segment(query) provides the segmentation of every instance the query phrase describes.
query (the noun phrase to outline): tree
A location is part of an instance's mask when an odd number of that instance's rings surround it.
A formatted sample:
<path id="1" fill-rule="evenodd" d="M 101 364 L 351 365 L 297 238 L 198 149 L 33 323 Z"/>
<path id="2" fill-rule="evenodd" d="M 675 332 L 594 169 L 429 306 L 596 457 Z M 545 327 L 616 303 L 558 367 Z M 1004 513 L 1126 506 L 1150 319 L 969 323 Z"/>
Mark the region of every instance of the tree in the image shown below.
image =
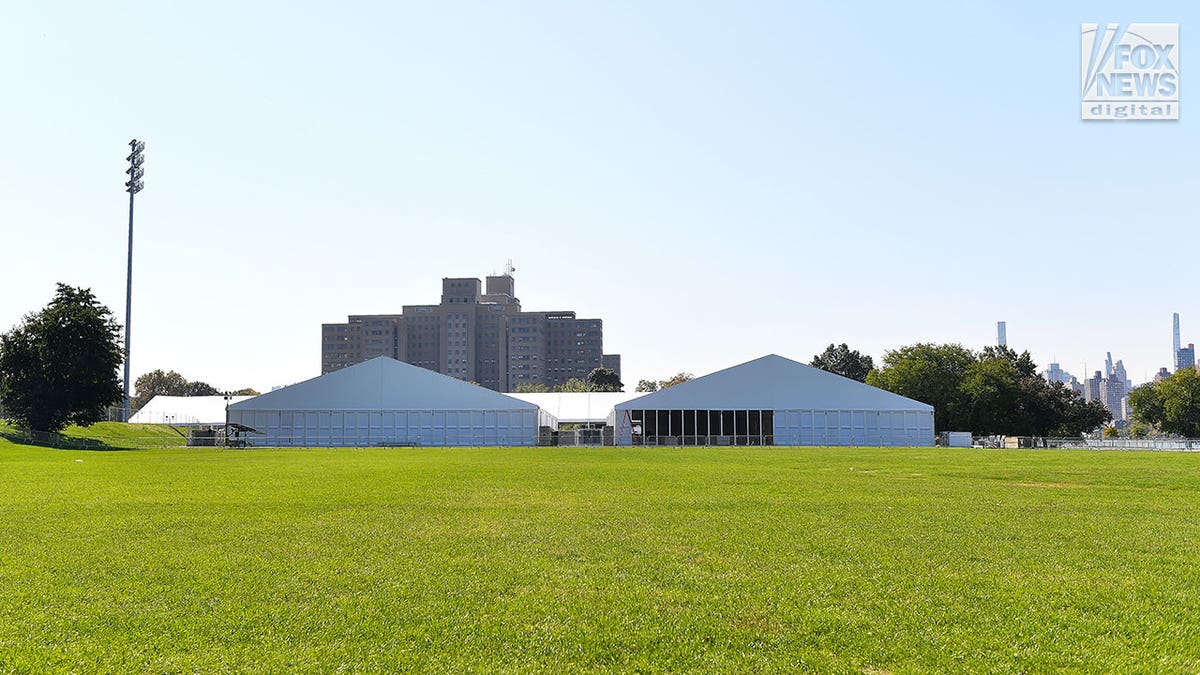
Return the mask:
<path id="1" fill-rule="evenodd" d="M 592 370 L 589 374 L 586 381 L 590 391 L 601 392 L 622 392 L 624 386 L 616 372 L 608 368 L 599 367 Z"/>
<path id="2" fill-rule="evenodd" d="M 1166 433 L 1189 437 L 1200 437 L 1200 373 L 1194 368 L 1181 368 L 1174 374 L 1157 382 L 1147 384 L 1134 390 L 1130 396 L 1130 403 L 1137 420 L 1157 427 Z"/>
<path id="3" fill-rule="evenodd" d="M 935 427 L 940 430 L 970 430 L 970 412 L 961 392 L 961 386 L 970 365 L 976 361 L 975 355 L 968 349 L 958 344 L 919 343 L 884 353 L 882 367 L 868 374 L 866 383 L 933 406 L 935 410 Z"/>
<path id="4" fill-rule="evenodd" d="M 548 387 L 544 384 L 538 383 L 521 383 L 514 389 L 514 393 L 546 393 L 550 391 Z"/>
<path id="5" fill-rule="evenodd" d="M 1095 429 L 1111 420 L 1111 415 L 1100 402 L 1086 402 L 1076 393 L 1061 383 L 1049 383 L 1038 374 L 1037 367 L 1028 352 L 1019 353 L 1008 347 L 986 347 L 977 353 L 957 345 L 917 344 L 884 354 L 883 367 L 868 374 L 867 383 L 935 406 L 935 427 L 942 430 L 968 430 L 981 435 L 1001 434 L 1023 436 L 1076 436 Z"/>
<path id="6" fill-rule="evenodd" d="M 155 396 L 186 396 L 189 382 L 180 374 L 173 370 L 165 372 L 160 369 L 156 369 L 140 376 L 135 381 L 135 394 L 132 398 L 131 406 L 134 411 L 140 410 Z"/>
<path id="7" fill-rule="evenodd" d="M 850 350 L 846 342 L 839 345 L 830 344 L 823 353 L 814 357 L 810 365 L 817 368 L 840 375 L 847 378 L 861 382 L 865 382 L 869 372 L 874 369 L 873 359 L 868 355 L 863 355 L 856 350 Z"/>
<path id="8" fill-rule="evenodd" d="M 154 396 L 187 396 L 187 381 L 184 377 L 173 370 L 164 371 L 160 370 L 151 370 L 133 382 L 134 395 L 130 405 L 134 411 L 140 411 Z"/>
<path id="9" fill-rule="evenodd" d="M 85 426 L 105 419 L 107 407 L 121 403 L 124 390 L 116 372 L 123 362 L 123 350 L 119 342 L 121 330 L 108 308 L 100 304 L 90 289 L 73 287 L 60 283 L 52 301 L 39 312 L 26 315 L 18 326 L 0 337 L 0 398 L 9 419 L 26 428 L 45 431 L 57 431 L 70 424 Z"/>
<path id="10" fill-rule="evenodd" d="M 197 381 L 188 383 L 185 396 L 208 396 L 221 395 L 222 392 L 210 385 L 204 382 Z"/>
<path id="11" fill-rule="evenodd" d="M 640 380 L 634 392 L 655 392 L 659 390 L 659 385 L 656 381 L 655 380 Z"/>
<path id="12" fill-rule="evenodd" d="M 555 387 L 554 390 L 560 392 L 577 393 L 590 391 L 587 383 L 577 378 L 570 378 L 561 385 Z"/>
<path id="13" fill-rule="evenodd" d="M 659 383 L 660 389 L 664 389 L 670 387 L 692 380 L 694 377 L 691 373 L 685 372 L 681 372 L 668 379 Z"/>
<path id="14" fill-rule="evenodd" d="M 199 381 L 190 382 L 179 373 L 173 370 L 164 372 L 160 368 L 137 377 L 135 384 L 135 395 L 132 399 L 131 407 L 136 411 L 141 409 L 155 396 L 212 396 L 223 395 L 222 391 L 205 382 Z M 248 387 L 229 393 L 235 396 L 256 396 L 260 393 Z"/>

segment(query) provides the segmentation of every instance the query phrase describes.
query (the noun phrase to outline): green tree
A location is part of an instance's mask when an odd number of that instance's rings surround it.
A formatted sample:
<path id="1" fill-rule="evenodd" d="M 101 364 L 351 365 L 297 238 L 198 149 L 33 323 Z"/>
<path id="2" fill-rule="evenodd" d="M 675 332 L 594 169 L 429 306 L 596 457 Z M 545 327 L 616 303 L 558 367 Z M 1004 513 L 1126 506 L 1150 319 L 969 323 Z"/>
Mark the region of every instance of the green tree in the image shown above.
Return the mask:
<path id="1" fill-rule="evenodd" d="M 538 383 L 521 383 L 514 389 L 514 393 L 546 393 L 551 390 L 544 384 Z"/>
<path id="2" fill-rule="evenodd" d="M 257 396 L 261 395 L 261 393 L 252 388 L 244 388 L 231 392 L 231 396 Z"/>
<path id="3" fill-rule="evenodd" d="M 20 324 L 0 337 L 0 398 L 9 419 L 26 428 L 45 431 L 57 431 L 70 424 L 86 426 L 106 418 L 106 408 L 121 403 L 124 391 L 116 372 L 123 362 L 123 350 L 119 342 L 121 331 L 110 310 L 99 302 L 89 289 L 73 287 L 60 283 L 52 301 L 39 312 L 26 315 Z"/>
<path id="4" fill-rule="evenodd" d="M 599 367 L 592 370 L 589 374 L 586 381 L 590 391 L 601 392 L 622 392 L 624 386 L 616 372 L 608 368 Z"/>
<path id="5" fill-rule="evenodd" d="M 830 344 L 822 354 L 814 356 L 810 366 L 840 375 L 847 378 L 861 382 L 865 382 L 869 372 L 874 369 L 873 359 L 868 355 L 863 355 L 856 350 L 850 350 L 846 342 L 839 345 Z"/>
<path id="6" fill-rule="evenodd" d="M 1134 390 L 1130 395 L 1130 402 L 1135 418 L 1144 423 L 1155 426 L 1166 433 L 1189 437 L 1200 437 L 1200 373 L 1194 368 L 1181 368 L 1176 373 L 1157 382 L 1147 384 Z"/>
<path id="7" fill-rule="evenodd" d="M 635 392 L 655 392 L 659 390 L 659 385 L 657 381 L 644 379 L 639 381 L 639 382 L 635 389 Z"/>
<path id="8" fill-rule="evenodd" d="M 155 396 L 186 396 L 189 382 L 180 374 L 173 370 L 165 372 L 160 369 L 156 369 L 140 376 L 135 381 L 135 394 L 132 399 L 131 406 L 134 411 L 140 410 Z"/>
<path id="9" fill-rule="evenodd" d="M 221 395 L 222 392 L 210 385 L 204 382 L 197 381 L 188 383 L 186 396 L 208 396 Z"/>
<path id="10" fill-rule="evenodd" d="M 576 393 L 585 392 L 589 391 L 589 387 L 587 383 L 577 378 L 570 378 L 564 383 L 554 388 L 554 390 L 559 392 Z"/>
<path id="11" fill-rule="evenodd" d="M 880 368 L 871 372 L 866 379 L 866 383 L 933 406 L 935 410 L 935 427 L 939 430 L 970 430 L 970 411 L 961 391 L 961 386 L 970 365 L 976 361 L 975 355 L 965 347 L 955 344 L 918 343 L 885 353 Z"/>
<path id="12" fill-rule="evenodd" d="M 1111 425 L 1107 425 L 1103 427 L 1103 438 L 1117 438 L 1120 436 L 1120 432 L 1116 426 Z"/>
<path id="13" fill-rule="evenodd" d="M 695 379 L 693 374 L 686 372 L 681 372 L 668 379 L 659 383 L 659 388 L 662 389 L 668 388 Z"/>

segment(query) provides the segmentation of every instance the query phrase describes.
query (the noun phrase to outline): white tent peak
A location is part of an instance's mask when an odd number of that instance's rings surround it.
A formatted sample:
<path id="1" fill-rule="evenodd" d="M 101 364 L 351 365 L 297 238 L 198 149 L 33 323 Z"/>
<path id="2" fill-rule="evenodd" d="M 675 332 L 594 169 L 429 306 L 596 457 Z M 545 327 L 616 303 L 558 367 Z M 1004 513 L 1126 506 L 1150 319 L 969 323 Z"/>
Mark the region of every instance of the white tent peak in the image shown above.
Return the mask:
<path id="1" fill-rule="evenodd" d="M 537 410 L 537 406 L 424 368 L 381 356 L 232 405 L 229 410 L 374 410 Z"/>
<path id="2" fill-rule="evenodd" d="M 933 411 L 933 406 L 774 354 L 764 356 L 619 404 L 621 409 L 704 409 L 846 409 L 863 409 L 905 411 Z"/>

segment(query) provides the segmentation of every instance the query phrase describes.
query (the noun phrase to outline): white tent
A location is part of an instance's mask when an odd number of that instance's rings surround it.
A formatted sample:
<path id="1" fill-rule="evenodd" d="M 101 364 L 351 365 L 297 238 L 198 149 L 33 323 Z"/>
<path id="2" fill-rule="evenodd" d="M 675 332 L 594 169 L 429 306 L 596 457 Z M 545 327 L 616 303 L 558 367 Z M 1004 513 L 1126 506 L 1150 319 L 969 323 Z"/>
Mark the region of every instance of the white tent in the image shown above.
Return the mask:
<path id="1" fill-rule="evenodd" d="M 770 355 L 616 405 L 611 419 L 617 444 L 697 444 L 851 445 L 933 445 L 934 437 L 932 406 L 775 355 Z"/>
<path id="2" fill-rule="evenodd" d="M 548 393 L 510 393 L 508 396 L 538 405 L 540 409 L 554 417 L 559 424 L 602 424 L 606 423 L 616 405 L 644 395 L 643 393 L 625 392 L 550 392 Z"/>
<path id="3" fill-rule="evenodd" d="M 536 445 L 540 426 L 553 426 L 553 419 L 533 404 L 387 357 L 379 357 L 229 406 L 229 422 L 254 429 L 247 439 L 251 445 L 287 446 L 454 445 Z"/>
<path id="4" fill-rule="evenodd" d="M 249 396 L 232 396 L 228 402 L 224 396 L 166 396 L 160 395 L 153 397 L 136 413 L 128 420 L 132 423 L 181 425 L 219 425 L 225 423 L 225 408 L 227 403 L 234 403 L 253 398 Z"/>

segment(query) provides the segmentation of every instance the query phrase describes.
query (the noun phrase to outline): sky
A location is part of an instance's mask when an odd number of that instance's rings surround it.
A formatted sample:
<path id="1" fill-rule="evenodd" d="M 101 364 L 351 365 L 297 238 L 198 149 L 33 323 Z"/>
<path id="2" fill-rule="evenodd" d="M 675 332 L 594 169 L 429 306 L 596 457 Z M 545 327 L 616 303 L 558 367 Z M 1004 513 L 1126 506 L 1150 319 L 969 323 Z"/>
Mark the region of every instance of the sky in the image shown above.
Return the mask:
<path id="1" fill-rule="evenodd" d="M 123 322 L 128 201 L 123 185 L 130 138 L 146 139 L 145 189 L 136 199 L 131 363 L 134 376 L 161 367 L 224 389 L 285 385 L 320 374 L 320 325 L 354 314 L 397 312 L 403 304 L 437 303 L 441 277 L 482 277 L 514 262 L 517 294 L 526 310 L 569 310 L 604 320 L 604 351 L 622 354 L 624 382 L 707 373 L 772 352 L 806 362 L 832 342 L 875 356 L 918 341 L 957 342 L 976 349 L 995 341 L 995 321 L 1007 320 L 1009 344 L 1081 377 L 1102 367 L 1106 351 L 1123 360 L 1134 382 L 1146 380 L 1171 360 L 1171 312 L 1182 314 L 1183 342 L 1200 342 L 1196 271 L 1198 109 L 1190 109 L 1190 79 L 1181 75 L 1181 119 L 1176 122 L 1086 122 L 1079 120 L 1081 22 L 1178 22 L 1184 53 L 1200 4 L 1177 2 L 842 3 L 617 1 L 609 2 L 25 2 L 0 9 L 0 48 L 7 94 L 0 109 L 0 331 L 49 302 L 57 282 L 89 287 Z"/>

